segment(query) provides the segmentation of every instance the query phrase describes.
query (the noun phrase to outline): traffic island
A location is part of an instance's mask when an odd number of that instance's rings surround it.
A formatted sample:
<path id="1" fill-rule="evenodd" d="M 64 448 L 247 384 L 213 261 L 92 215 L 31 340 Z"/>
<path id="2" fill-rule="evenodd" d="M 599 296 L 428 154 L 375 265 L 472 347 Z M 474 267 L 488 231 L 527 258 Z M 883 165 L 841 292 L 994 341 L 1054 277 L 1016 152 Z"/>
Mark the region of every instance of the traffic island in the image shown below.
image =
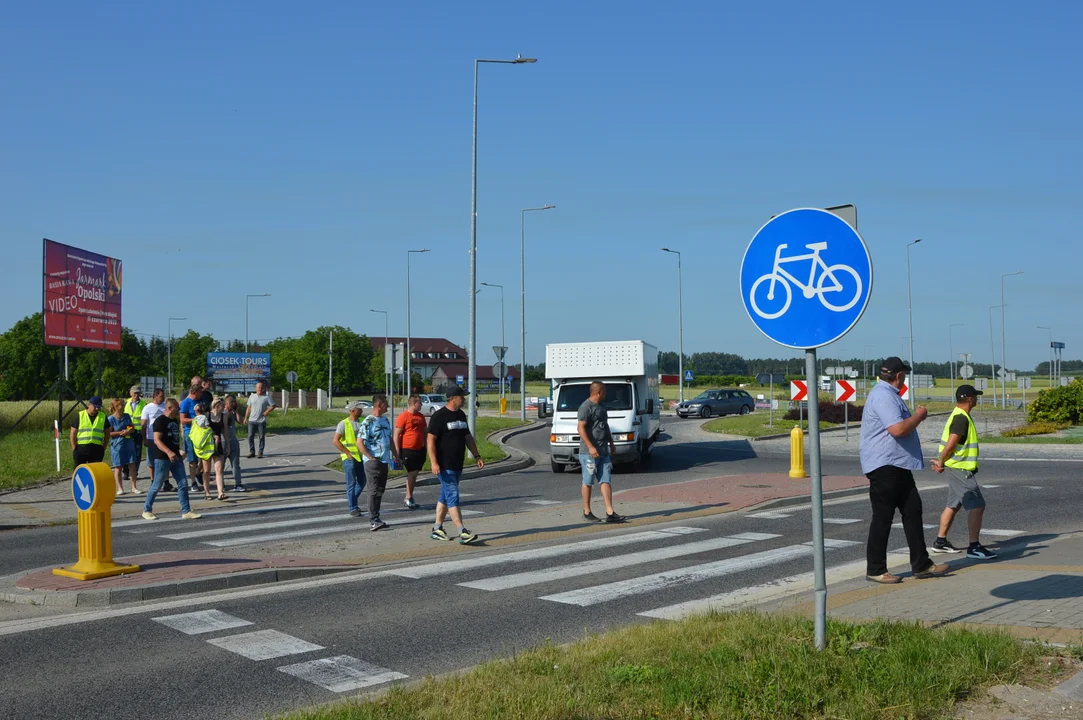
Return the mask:
<path id="1" fill-rule="evenodd" d="M 185 551 L 156 553 L 123 558 L 124 562 L 141 567 L 141 572 L 87 580 L 80 580 L 55 575 L 51 568 L 38 569 L 3 579 L 0 583 L 0 600 L 13 603 L 67 607 L 98 607 L 151 600 L 279 582 L 352 570 L 357 567 L 337 562 L 297 556 L 275 556 L 264 558 L 224 556 L 211 551 Z"/>

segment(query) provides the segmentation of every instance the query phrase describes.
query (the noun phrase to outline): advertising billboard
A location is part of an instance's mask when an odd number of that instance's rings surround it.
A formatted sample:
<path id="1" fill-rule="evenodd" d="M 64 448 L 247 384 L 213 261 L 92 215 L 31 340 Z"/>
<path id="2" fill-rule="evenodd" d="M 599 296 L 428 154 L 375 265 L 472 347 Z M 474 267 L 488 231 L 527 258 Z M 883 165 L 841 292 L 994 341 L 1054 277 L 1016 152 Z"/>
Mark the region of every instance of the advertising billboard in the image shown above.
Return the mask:
<path id="1" fill-rule="evenodd" d="M 122 267 L 120 260 L 44 239 L 43 244 L 43 311 L 44 341 L 46 345 L 116 350 L 121 350 L 121 313 Z"/>
<path id="2" fill-rule="evenodd" d="M 238 393 L 254 393 L 257 380 L 264 380 L 270 390 L 271 358 L 269 353 L 213 352 L 207 354 L 207 378 L 213 380 L 216 390 Z"/>

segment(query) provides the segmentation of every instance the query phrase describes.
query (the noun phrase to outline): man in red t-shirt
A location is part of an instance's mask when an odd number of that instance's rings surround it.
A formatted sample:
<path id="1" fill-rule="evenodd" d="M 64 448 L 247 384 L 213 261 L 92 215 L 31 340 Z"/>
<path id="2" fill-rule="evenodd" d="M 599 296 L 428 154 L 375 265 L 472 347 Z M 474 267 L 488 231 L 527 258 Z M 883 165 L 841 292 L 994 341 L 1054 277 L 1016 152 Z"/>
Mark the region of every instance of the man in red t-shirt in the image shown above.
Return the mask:
<path id="1" fill-rule="evenodd" d="M 407 472 L 405 506 L 413 511 L 421 507 L 412 499 L 416 479 L 424 464 L 426 457 L 426 421 L 421 412 L 422 403 L 419 395 L 413 394 L 408 397 L 407 410 L 396 418 L 393 438 L 393 442 Z"/>

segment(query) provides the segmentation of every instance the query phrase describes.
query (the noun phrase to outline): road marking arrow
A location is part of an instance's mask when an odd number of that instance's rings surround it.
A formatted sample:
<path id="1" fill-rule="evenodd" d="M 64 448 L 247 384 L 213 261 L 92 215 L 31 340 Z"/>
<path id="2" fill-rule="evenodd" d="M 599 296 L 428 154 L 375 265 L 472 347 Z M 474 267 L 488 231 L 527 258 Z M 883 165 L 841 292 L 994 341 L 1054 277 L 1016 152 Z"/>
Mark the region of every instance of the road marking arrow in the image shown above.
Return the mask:
<path id="1" fill-rule="evenodd" d="M 836 401 L 846 402 L 853 398 L 856 391 L 853 384 L 844 380 L 840 380 L 835 382 L 835 391 Z"/>
<path id="2" fill-rule="evenodd" d="M 89 504 L 93 501 L 89 489 L 89 485 L 83 483 L 77 475 L 75 479 L 79 489 L 80 499 L 83 503 Z"/>
<path id="3" fill-rule="evenodd" d="M 796 401 L 805 400 L 807 397 L 807 384 L 803 381 L 791 381 L 791 401 Z"/>

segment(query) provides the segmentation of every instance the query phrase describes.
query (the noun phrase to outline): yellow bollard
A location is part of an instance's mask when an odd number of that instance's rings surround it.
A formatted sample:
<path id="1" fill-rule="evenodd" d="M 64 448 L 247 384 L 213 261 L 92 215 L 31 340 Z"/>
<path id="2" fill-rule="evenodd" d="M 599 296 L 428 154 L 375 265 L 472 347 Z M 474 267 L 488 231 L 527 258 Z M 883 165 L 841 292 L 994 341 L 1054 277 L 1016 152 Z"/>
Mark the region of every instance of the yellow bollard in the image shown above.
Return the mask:
<path id="1" fill-rule="evenodd" d="M 789 473 L 789 477 L 795 479 L 804 479 L 806 475 L 804 464 L 804 452 L 803 433 L 800 427 L 794 427 L 791 431 L 791 467 Z"/>
<path id="2" fill-rule="evenodd" d="M 501 398 L 499 401 L 500 415 L 506 415 L 507 407 L 508 402 L 506 398 Z"/>
<path id="3" fill-rule="evenodd" d="M 115 482 L 112 471 L 107 464 L 99 462 L 80 465 L 73 474 L 72 485 L 73 498 L 78 510 L 78 537 L 79 559 L 75 565 L 53 569 L 53 574 L 81 580 L 89 580 L 141 571 L 139 565 L 118 565 L 112 561 L 111 508 L 115 499 Z"/>

